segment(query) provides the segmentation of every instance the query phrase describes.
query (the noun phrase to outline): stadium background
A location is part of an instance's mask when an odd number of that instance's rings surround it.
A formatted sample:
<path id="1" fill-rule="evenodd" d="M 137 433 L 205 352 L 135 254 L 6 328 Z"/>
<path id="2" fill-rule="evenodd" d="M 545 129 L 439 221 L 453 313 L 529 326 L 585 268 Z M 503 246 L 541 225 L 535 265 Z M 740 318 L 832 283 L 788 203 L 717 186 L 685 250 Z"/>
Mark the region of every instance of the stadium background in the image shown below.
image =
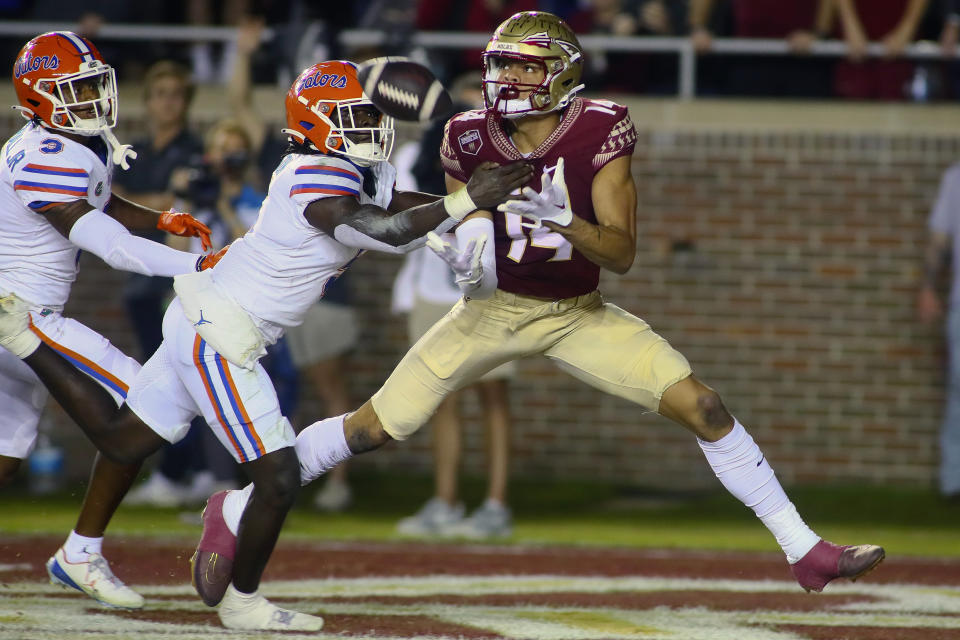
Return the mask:
<path id="1" fill-rule="evenodd" d="M 697 374 L 720 391 L 732 411 L 748 426 L 787 485 L 849 481 L 932 488 L 937 468 L 937 432 L 942 401 L 943 349 L 940 326 L 922 326 L 914 317 L 913 303 L 926 236 L 925 223 L 941 172 L 960 157 L 959 110 L 949 101 L 930 103 L 755 100 L 732 96 L 684 101 L 670 97 L 621 94 L 589 87 L 585 95 L 627 102 L 640 135 L 633 167 L 640 193 L 638 261 L 625 277 L 604 276 L 600 288 L 611 301 L 644 318 L 688 356 Z M 681 488 L 716 487 L 716 482 L 689 434 L 657 416 L 644 416 L 632 405 L 596 392 L 553 368 L 543 358 L 524 361 L 514 391 L 513 477 L 607 480 L 629 485 Z M 349 373 L 355 399 L 372 394 L 406 349 L 405 323 L 389 314 L 390 285 L 400 261 L 370 253 L 351 268 L 363 333 Z M 67 311 L 130 352 L 136 351 L 119 296 L 124 276 L 87 256 Z M 424 431 L 406 443 L 357 460 L 355 467 L 426 474 L 431 466 L 429 437 Z M 143 115 L 134 59 L 113 60 L 122 69 L 119 138 L 127 141 L 143 129 Z M 69 476 L 85 476 L 92 448 L 55 407 L 45 419 L 54 439 L 69 451 Z M 199 132 L 230 111 L 218 86 L 201 84 L 191 115 L 191 127 Z M 265 119 L 280 123 L 284 88 L 265 83 L 256 87 L 256 103 Z M 479 429 L 466 430 L 465 471 L 481 473 L 483 439 Z M 21 123 L 12 110 L 0 120 L 0 132 L 7 138 Z M 306 416 L 324 414 L 306 398 Z M 16 103 L 10 86 L 3 87 L 2 101 Z M 468 419 L 477 417 L 473 398 L 466 403 Z M 5 36 L 6 49 L 28 38 Z M 416 127 L 404 126 L 405 138 L 418 136 Z"/>

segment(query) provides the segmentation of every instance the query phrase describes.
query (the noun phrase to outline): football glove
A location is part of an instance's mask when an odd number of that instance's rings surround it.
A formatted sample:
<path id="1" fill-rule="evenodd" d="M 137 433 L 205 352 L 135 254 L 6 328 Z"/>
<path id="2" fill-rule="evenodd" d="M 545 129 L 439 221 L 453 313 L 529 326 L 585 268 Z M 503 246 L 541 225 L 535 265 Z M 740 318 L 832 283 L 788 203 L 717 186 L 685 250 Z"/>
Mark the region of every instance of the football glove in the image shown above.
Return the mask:
<path id="1" fill-rule="evenodd" d="M 463 288 L 476 286 L 480 281 L 483 275 L 483 269 L 481 263 L 481 256 L 488 237 L 484 235 L 470 241 L 463 251 L 461 251 L 432 231 L 427 234 L 426 245 L 448 264 L 455 274 L 455 282 Z"/>
<path id="2" fill-rule="evenodd" d="M 208 269 L 213 268 L 227 252 L 230 245 L 228 244 L 218 251 L 201 255 L 196 264 L 196 271 L 202 271 Z"/>
<path id="3" fill-rule="evenodd" d="M 213 246 L 210 240 L 211 229 L 188 213 L 169 210 L 162 213 L 159 217 L 157 224 L 157 229 L 168 232 L 175 235 L 187 237 L 200 237 L 202 248 L 205 252 Z"/>
<path id="4" fill-rule="evenodd" d="M 569 226 L 573 218 L 569 195 L 565 184 L 563 164 L 563 157 L 558 160 L 554 169 L 552 179 L 546 167 L 543 172 L 541 183 L 542 190 L 538 193 L 530 187 L 523 187 L 522 193 L 526 200 L 510 200 L 497 206 L 499 211 L 516 214 L 528 220 L 524 225 L 530 228 L 539 228 L 544 220 L 562 227 Z"/>

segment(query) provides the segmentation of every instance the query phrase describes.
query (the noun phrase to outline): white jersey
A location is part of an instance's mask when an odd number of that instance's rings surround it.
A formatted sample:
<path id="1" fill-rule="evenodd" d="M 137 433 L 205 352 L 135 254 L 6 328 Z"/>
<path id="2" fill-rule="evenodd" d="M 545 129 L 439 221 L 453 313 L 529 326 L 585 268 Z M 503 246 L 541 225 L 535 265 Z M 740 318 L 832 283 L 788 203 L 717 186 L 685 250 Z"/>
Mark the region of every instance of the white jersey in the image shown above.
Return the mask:
<path id="1" fill-rule="evenodd" d="M 243 237 L 237 240 L 213 270 L 213 279 L 221 288 L 253 317 L 268 342 L 275 342 L 282 334 L 284 328 L 300 325 L 307 311 L 323 294 L 327 283 L 339 276 L 362 251 L 342 244 L 331 236 L 311 225 L 303 216 L 308 204 L 321 198 L 340 196 L 357 196 L 361 204 L 373 204 L 387 209 L 391 199 L 396 177 L 396 169 L 386 161 L 370 167 L 369 173 L 377 181 L 374 197 L 367 195 L 363 189 L 365 177 L 354 164 L 334 156 L 292 154 L 286 156 L 275 171 L 256 223 Z"/>
<path id="2" fill-rule="evenodd" d="M 76 200 L 86 200 L 94 207 L 102 210 L 110 198 L 112 166 L 90 148 L 31 122 L 8 140 L 0 153 L 0 291 L 12 292 L 33 304 L 60 310 L 67 301 L 72 283 L 76 278 L 79 249 L 60 233 L 45 219 L 44 212 L 55 205 Z"/>

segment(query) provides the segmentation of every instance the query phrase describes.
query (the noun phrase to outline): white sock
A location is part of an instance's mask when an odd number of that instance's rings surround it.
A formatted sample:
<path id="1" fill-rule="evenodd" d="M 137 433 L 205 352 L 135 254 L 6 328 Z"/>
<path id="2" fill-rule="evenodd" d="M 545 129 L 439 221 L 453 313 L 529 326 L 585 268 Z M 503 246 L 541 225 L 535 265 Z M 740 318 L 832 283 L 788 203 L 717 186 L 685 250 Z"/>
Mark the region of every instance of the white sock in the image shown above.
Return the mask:
<path id="1" fill-rule="evenodd" d="M 786 508 L 776 513 L 762 517 L 762 521 L 773 534 L 786 555 L 789 564 L 795 564 L 819 542 L 820 538 L 807 526 L 799 515 L 794 505 L 790 502 Z"/>
<path id="2" fill-rule="evenodd" d="M 221 605 L 225 605 L 229 608 L 235 610 L 255 606 L 261 598 L 258 590 L 248 594 L 237 590 L 233 584 L 229 584 Z"/>
<path id="3" fill-rule="evenodd" d="M 344 422 L 346 414 L 325 419 L 315 423 L 302 430 L 297 436 L 295 448 L 300 464 L 301 485 L 305 486 L 337 465 L 353 456 L 347 444 L 344 432 Z"/>
<path id="4" fill-rule="evenodd" d="M 252 482 L 242 489 L 229 491 L 223 502 L 222 511 L 224 519 L 228 527 L 233 534 L 237 535 L 240 520 L 253 489 Z"/>
<path id="5" fill-rule="evenodd" d="M 66 541 L 63 546 L 65 558 L 72 563 L 85 562 L 90 554 L 101 554 L 102 548 L 103 537 L 92 538 L 83 536 L 76 533 L 76 531 L 71 531 Z"/>
<path id="6" fill-rule="evenodd" d="M 802 520 L 787 497 L 768 462 L 752 438 L 736 419 L 732 431 L 716 442 L 708 442 L 698 438 L 698 442 L 715 474 L 729 492 L 754 511 L 775 537 L 787 555 L 788 561 L 794 563 L 809 551 L 820 539 Z"/>

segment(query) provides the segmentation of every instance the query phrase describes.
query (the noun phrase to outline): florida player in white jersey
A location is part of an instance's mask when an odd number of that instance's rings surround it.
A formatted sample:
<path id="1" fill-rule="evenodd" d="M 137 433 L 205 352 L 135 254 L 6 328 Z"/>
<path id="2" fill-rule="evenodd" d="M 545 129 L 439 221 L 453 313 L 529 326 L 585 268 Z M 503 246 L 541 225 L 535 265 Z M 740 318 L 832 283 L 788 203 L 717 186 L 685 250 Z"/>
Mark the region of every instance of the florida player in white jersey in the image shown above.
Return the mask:
<path id="1" fill-rule="evenodd" d="M 600 268 L 623 274 L 632 266 L 636 251 L 636 191 L 630 166 L 636 135 L 626 108 L 610 101 L 580 99 L 582 51 L 574 33 L 560 18 L 544 12 L 521 12 L 502 22 L 485 49 L 484 89 L 486 109 L 459 114 L 449 121 L 441 151 L 449 190 L 456 193 L 482 161 L 505 163 L 523 158 L 541 172 L 540 182 L 523 187 L 524 200 L 512 200 L 495 210 L 475 212 L 456 228 L 458 244 L 477 246 L 492 237 L 478 257 L 433 237 L 427 242 L 456 270 L 465 297 L 408 352 L 379 391 L 355 412 L 316 423 L 298 436 L 297 449 L 305 483 L 339 462 L 392 440 L 404 440 L 426 422 L 443 398 L 506 361 L 535 354 L 543 355 L 583 382 L 667 417 L 691 431 L 723 486 L 753 510 L 782 546 L 795 578 L 804 589 L 819 591 L 834 578 L 858 578 L 882 561 L 885 551 L 876 545 L 838 546 L 821 539 L 804 523 L 777 480 L 771 466 L 747 431 L 725 408 L 718 394 L 693 376 L 688 361 L 644 321 L 603 300 L 597 288 Z"/>
<path id="2" fill-rule="evenodd" d="M 207 243 L 209 230 L 189 215 L 156 212 L 110 195 L 113 163 L 126 165 L 130 150 L 118 144 L 111 130 L 118 114 L 114 73 L 89 41 L 68 31 L 38 35 L 23 47 L 14 65 L 13 77 L 20 108 L 29 122 L 6 142 L 0 153 L 0 297 L 13 293 L 29 305 L 33 334 L 47 343 L 71 365 L 100 383 L 118 405 L 141 366 L 88 327 L 61 315 L 77 272 L 80 249 L 92 252 L 117 269 L 170 276 L 198 269 L 203 256 L 180 252 L 131 235 L 126 228 L 159 228 L 182 235 L 200 235 Z M 107 606 L 141 608 L 144 599 L 115 578 L 101 552 L 104 530 L 139 469 L 139 464 L 120 465 L 98 455 L 76 528 L 46 565 L 52 582 L 83 591 Z M 35 374 L 9 351 L 0 350 L 0 485 L 7 483 L 34 446 L 40 415 L 48 394 Z"/>
<path id="3" fill-rule="evenodd" d="M 13 295 L 0 300 L 0 343 L 11 349 L 39 375 L 54 396 L 100 448 L 119 461 L 138 462 L 165 443 L 182 439 L 193 417 L 201 413 L 253 482 L 225 504 L 226 491 L 212 496 L 205 510 L 205 534 L 192 561 L 195 587 L 208 605 L 220 604 L 218 615 L 225 626 L 236 629 L 317 630 L 323 625 L 320 617 L 278 608 L 258 593 L 260 578 L 300 484 L 301 475 L 291 423 L 281 414 L 274 388 L 258 360 L 287 327 L 297 325 L 324 290 L 365 249 L 399 253 L 422 245 L 426 232 L 447 230 L 478 208 L 490 209 L 530 179 L 531 168 L 524 162 L 480 165 L 463 188 L 445 197 L 394 190 L 395 169 L 387 162 L 393 142 L 392 119 L 382 115 L 363 94 L 354 64 L 338 61 L 315 64 L 300 75 L 286 96 L 286 111 L 290 148 L 274 173 L 256 224 L 236 242 L 214 269 L 174 279 L 177 297 L 164 315 L 164 342 L 131 383 L 126 403 L 117 409 L 100 387 L 65 365 L 56 353 L 29 331 L 23 303 Z M 237 515 L 228 527 L 223 519 L 224 509 Z"/>

